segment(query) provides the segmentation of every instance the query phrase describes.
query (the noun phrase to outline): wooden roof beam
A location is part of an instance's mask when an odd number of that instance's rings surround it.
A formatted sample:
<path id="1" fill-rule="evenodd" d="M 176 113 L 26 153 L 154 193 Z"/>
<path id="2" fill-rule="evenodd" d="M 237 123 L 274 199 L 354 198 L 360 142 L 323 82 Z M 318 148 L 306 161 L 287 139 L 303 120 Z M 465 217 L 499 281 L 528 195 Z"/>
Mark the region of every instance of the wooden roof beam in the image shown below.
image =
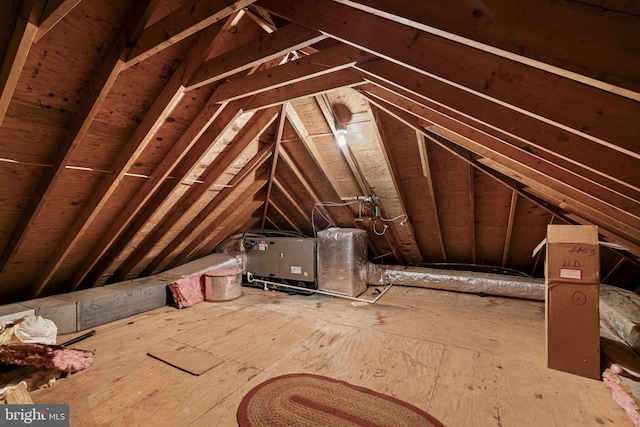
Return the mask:
<path id="1" fill-rule="evenodd" d="M 272 201 L 270 205 L 277 214 L 285 220 L 287 224 L 288 224 L 287 229 L 294 230 L 301 234 L 303 234 L 301 230 L 298 226 L 293 219 L 278 206 L 278 204 Z M 261 227 L 264 228 L 264 226 Z"/>
<path id="2" fill-rule="evenodd" d="M 472 47 L 453 41 L 329 0 L 302 1 L 292 0 L 258 0 L 256 4 L 286 19 L 318 30 L 336 39 L 368 51 L 381 57 L 427 76 L 435 76 L 451 85 L 555 126 L 561 127 L 576 135 L 612 149 L 620 150 L 640 160 L 640 148 L 637 143 L 637 136 L 640 132 L 640 98 L 630 99 Z M 460 66 L 463 57 L 464 66 Z"/>
<path id="3" fill-rule="evenodd" d="M 179 66 L 154 102 L 113 164 L 114 173 L 106 175 L 95 190 L 52 255 L 48 260 L 34 284 L 34 295 L 38 295 L 44 288 L 95 218 L 99 215 L 101 207 L 105 205 L 138 157 L 180 101 L 184 92 L 184 80 L 193 73 L 201 62 L 207 55 L 220 28 L 211 27 L 202 34 L 184 62 Z"/>
<path id="4" fill-rule="evenodd" d="M 2 124 L 15 90 L 31 47 L 34 42 L 38 28 L 39 21 L 43 12 L 44 0 L 24 0 L 19 15 L 6 51 L 0 67 L 0 125 Z"/>
<path id="5" fill-rule="evenodd" d="M 81 0 L 47 0 L 46 4 L 40 23 L 39 27 L 33 42 L 36 43 L 43 37 L 64 17 L 73 10 L 73 8 L 79 4 Z"/>
<path id="6" fill-rule="evenodd" d="M 359 61 L 371 57 L 360 50 L 344 44 L 335 46 L 284 64 L 255 73 L 249 76 L 229 79 L 216 88 L 214 98 L 219 101 L 228 101 L 260 93 L 286 85 L 317 77 L 350 67 Z"/>
<path id="7" fill-rule="evenodd" d="M 163 269 L 172 260 L 178 256 L 178 252 L 184 248 L 188 243 L 203 235 L 202 230 L 207 227 L 211 217 L 221 205 L 244 180 L 252 173 L 262 167 L 269 158 L 273 156 L 274 144 L 268 144 L 261 148 L 255 156 L 229 181 L 228 185 L 221 189 L 215 197 L 185 226 L 181 230 L 172 241 L 163 248 L 160 252 L 145 268 L 143 274 L 155 274 Z"/>
<path id="8" fill-rule="evenodd" d="M 277 116 L 277 111 L 273 109 L 260 111 L 252 117 L 232 140 L 213 161 L 198 179 L 204 182 L 204 184 L 191 186 L 169 210 L 163 217 L 162 221 L 157 224 L 153 229 L 147 232 L 141 242 L 137 244 L 135 250 L 129 254 L 125 261 L 119 265 L 116 271 L 112 276 L 113 280 L 118 281 L 127 278 L 129 273 L 147 256 L 164 236 L 170 232 L 189 211 L 189 207 L 197 205 L 199 200 L 207 195 L 220 177 L 236 162 L 238 158 L 249 146 L 254 141 L 270 126 Z"/>
<path id="9" fill-rule="evenodd" d="M 53 168 L 47 168 L 39 182 L 35 191 L 12 234 L 0 257 L 0 276 L 4 269 L 11 261 L 22 245 L 27 232 L 31 225 L 41 214 L 51 195 L 53 189 L 65 170 L 69 160 L 83 139 L 112 87 L 119 73 L 123 68 L 123 58 L 129 50 L 127 46 L 128 41 L 136 38 L 144 26 L 145 20 L 157 0 L 148 0 L 135 3 L 130 14 L 130 18 L 120 32 L 101 65 L 87 92 L 84 96 L 77 112 L 64 138 L 59 145 L 53 156 Z M 41 286 L 33 286 L 32 291 L 34 295 L 40 291 Z"/>
<path id="10" fill-rule="evenodd" d="M 207 27 L 226 18 L 237 11 L 251 4 L 255 0 L 239 0 L 235 1 L 223 0 L 191 0 L 181 7 L 144 30 L 133 47 L 126 61 L 126 66 L 129 67 L 181 41 Z"/>
<path id="11" fill-rule="evenodd" d="M 421 98 L 417 99 L 410 94 L 393 87 L 388 88 L 386 82 L 376 82 L 376 86 L 367 87 L 368 93 L 399 106 L 423 118 L 428 121 L 465 137 L 476 142 L 478 150 L 488 150 L 504 153 L 507 157 L 527 165 L 539 173 L 558 181 L 558 185 L 565 186 L 570 185 L 573 190 L 580 192 L 582 196 L 592 200 L 606 210 L 615 218 L 633 223 L 640 221 L 640 201 L 629 198 L 585 178 L 584 174 L 562 167 L 562 163 L 552 158 L 548 159 L 530 150 L 527 145 L 511 143 L 509 134 L 501 133 L 496 129 L 490 133 L 484 131 L 482 123 L 478 124 L 469 117 L 459 121 L 459 115 L 452 114 L 439 104 L 431 106 L 429 102 Z"/>
<path id="12" fill-rule="evenodd" d="M 478 3 L 461 0 L 450 1 L 446 3 L 385 0 L 337 0 L 337 1 L 398 23 L 510 59 L 625 96 L 637 96 L 627 92 L 640 92 L 640 83 L 637 78 L 640 61 L 634 40 L 640 40 L 640 17 L 636 6 L 635 13 L 625 9 L 614 10 L 611 4 L 600 5 L 566 1 L 558 2 L 546 1 L 518 4 L 508 0 L 488 0 Z"/>
<path id="13" fill-rule="evenodd" d="M 504 267 L 506 266 L 509 252 L 515 218 L 517 205 L 518 195 L 517 191 L 512 191 L 512 195 L 510 205 L 509 214 L 506 233 L 502 259 L 501 266 Z"/>
<path id="14" fill-rule="evenodd" d="M 271 169 L 264 207 L 261 224 L 261 228 L 265 229 L 265 226 L 271 195 L 279 154 L 286 117 L 286 104 L 281 107 L 280 112 L 275 145 L 272 160 Z"/>
<path id="15" fill-rule="evenodd" d="M 322 200 L 314 189 L 306 179 L 293 160 L 286 151 L 286 149 L 281 149 L 280 156 L 282 160 L 291 170 L 303 186 L 306 191 L 314 201 L 314 209 L 317 209 L 321 212 L 322 216 L 330 221 L 330 226 L 337 226 L 338 222 L 332 213 L 331 214 L 327 208 L 321 204 Z M 282 148 L 286 148 L 286 144 L 284 144 Z M 315 223 L 311 225 L 315 227 Z"/>
<path id="16" fill-rule="evenodd" d="M 368 79 L 393 90 L 398 89 L 398 93 L 406 92 L 410 94 L 420 103 L 443 112 L 453 118 L 517 146 L 524 147 L 540 156 L 579 174 L 607 188 L 608 193 L 613 190 L 638 200 L 640 196 L 640 175 L 633 172 L 635 163 L 640 169 L 640 155 L 604 146 L 575 134 L 564 128 L 558 127 L 509 107 L 451 85 L 431 76 L 426 76 L 385 60 L 377 60 L 355 66 Z"/>
<path id="17" fill-rule="evenodd" d="M 274 181 L 273 183 L 276 187 L 285 197 L 290 207 L 292 208 L 310 224 L 311 224 L 311 217 L 308 212 L 303 209 L 300 205 L 297 199 L 293 196 L 292 196 L 290 192 L 282 182 L 276 177 L 274 177 Z"/>
<path id="18" fill-rule="evenodd" d="M 343 69 L 294 83 L 282 86 L 256 94 L 246 108 L 250 111 L 269 107 L 298 99 L 314 96 L 336 89 L 355 86 L 365 83 L 364 77 L 349 69 Z"/>
<path id="19" fill-rule="evenodd" d="M 362 178 L 354 161 L 354 159 L 348 144 L 340 145 L 340 149 L 352 173 L 353 178 L 357 183 L 362 195 L 366 195 L 371 192 L 369 186 Z M 318 105 L 324 117 L 334 136 L 337 141 L 338 137 L 336 126 L 337 125 L 334 113 L 326 94 L 315 96 Z"/>
<path id="20" fill-rule="evenodd" d="M 146 203 L 136 214 L 129 224 L 113 243 L 103 253 L 99 260 L 93 259 L 89 260 L 93 267 L 89 270 L 83 268 L 84 281 L 93 285 L 98 284 L 98 280 L 146 223 L 157 211 L 160 206 L 172 195 L 183 180 L 188 176 L 191 171 L 219 140 L 219 137 L 232 127 L 237 119 L 243 113 L 243 104 L 240 100 L 225 105 L 216 115 L 215 120 L 204 132 L 198 132 L 199 136 L 196 141 L 190 144 L 191 148 L 171 170 L 170 175 L 172 179 L 165 179 L 152 195 L 148 198 Z M 81 283 L 78 279 L 80 271 L 74 280 L 75 288 Z"/>
<path id="21" fill-rule="evenodd" d="M 214 236 L 224 232 L 226 238 L 230 234 L 228 230 L 229 224 L 236 222 L 244 222 L 246 218 L 246 212 L 252 212 L 264 203 L 264 194 L 259 193 L 266 193 L 266 185 L 268 181 L 268 171 L 261 174 L 241 192 L 238 189 L 242 187 L 236 187 L 230 196 L 227 198 L 230 202 L 227 207 L 218 214 L 213 216 L 212 220 L 202 231 L 200 237 L 191 241 L 166 267 L 170 268 L 182 263 L 186 260 L 191 259 L 197 254 L 202 252 L 207 253 L 211 251 L 216 246 L 211 241 L 215 241 L 215 237 L 207 240 L 202 238 L 204 236 Z"/>
<path id="22" fill-rule="evenodd" d="M 383 161 L 370 170 L 368 182 L 375 188 L 384 189 L 388 180 L 391 185 L 388 190 L 377 192 L 384 212 L 389 218 L 404 218 L 404 220 L 392 221 L 387 224 L 391 232 L 395 256 L 403 264 L 410 264 L 415 265 L 423 262 L 422 255 L 411 226 L 407 224 L 409 220 L 409 216 L 401 186 L 397 179 L 395 169 L 400 166 L 395 164 L 389 154 L 392 150 L 392 138 L 385 133 L 384 127 L 378 126 L 381 122 L 378 110 L 374 107 L 367 110 L 371 113 L 366 114 L 371 118 L 378 143 L 378 147 Z M 355 156 L 359 155 L 355 147 L 353 151 Z M 367 164 L 363 161 L 359 161 L 360 166 Z"/>
<path id="23" fill-rule="evenodd" d="M 512 177 L 521 182 L 526 186 L 542 186 L 547 189 L 558 188 L 552 191 L 561 197 L 563 209 L 573 201 L 574 207 L 578 205 L 591 215 L 589 220 L 608 230 L 620 241 L 627 242 L 626 246 L 634 248 L 638 246 L 637 238 L 640 234 L 640 228 L 630 225 L 612 217 L 612 212 L 609 206 L 603 205 L 601 201 L 590 199 L 589 204 L 584 201 L 588 196 L 578 192 L 566 182 L 540 172 L 541 166 L 540 162 L 529 158 L 530 154 L 525 152 L 524 156 L 520 153 L 503 144 L 496 144 L 497 151 L 490 150 L 485 146 L 469 138 L 462 136 L 465 131 L 463 127 L 458 130 L 463 133 L 454 133 L 431 122 L 430 124 L 412 115 L 421 107 L 413 106 L 413 114 L 408 114 L 387 101 L 365 93 L 371 102 L 410 126 L 425 132 L 435 132 L 444 139 L 453 140 L 456 144 L 484 157 L 480 161 L 485 165 L 490 164 L 493 169 Z M 472 135 L 476 138 L 482 135 L 476 133 Z M 396 104 L 400 105 L 403 103 L 396 100 Z M 517 175 L 512 171 L 520 171 Z"/>
<path id="24" fill-rule="evenodd" d="M 287 104 L 285 110 L 287 118 L 289 122 L 311 156 L 315 163 L 315 166 L 321 171 L 328 181 L 331 192 L 335 195 L 335 201 L 341 202 L 341 196 L 339 192 L 339 186 L 332 173 L 332 169 L 324 161 L 315 143 L 309 134 L 296 111 L 291 104 Z M 344 206 L 344 210 L 348 213 L 349 219 L 352 220 L 354 213 L 350 210 L 348 206 Z"/>
<path id="25" fill-rule="evenodd" d="M 568 197 L 564 193 L 533 179 L 519 171 L 513 169 L 508 165 L 504 165 L 488 158 L 479 160 L 494 170 L 511 177 L 526 185 L 525 191 L 528 193 L 553 203 L 562 208 L 565 218 L 574 218 L 573 222 L 581 224 L 593 224 L 598 225 L 600 233 L 610 241 L 616 243 L 632 252 L 635 256 L 640 256 L 640 229 L 610 218 L 604 213 L 594 207 L 585 204 L 581 201 Z"/>
<path id="26" fill-rule="evenodd" d="M 430 198 L 432 207 L 434 214 L 434 222 L 437 230 L 438 242 L 442 256 L 443 262 L 447 262 L 447 256 L 438 211 L 437 201 L 435 195 L 435 191 L 429 158 L 428 150 L 424 135 L 420 130 L 416 129 L 415 131 L 419 150 L 423 174 L 427 181 L 430 192 Z"/>
<path id="27" fill-rule="evenodd" d="M 187 90 L 192 90 L 219 80 L 255 66 L 282 56 L 301 47 L 323 40 L 326 36 L 318 32 L 296 24 L 289 24 L 271 34 L 265 34 L 257 41 L 251 42 L 231 51 L 210 59 L 204 62 L 197 73 L 193 77 L 187 86 Z"/>

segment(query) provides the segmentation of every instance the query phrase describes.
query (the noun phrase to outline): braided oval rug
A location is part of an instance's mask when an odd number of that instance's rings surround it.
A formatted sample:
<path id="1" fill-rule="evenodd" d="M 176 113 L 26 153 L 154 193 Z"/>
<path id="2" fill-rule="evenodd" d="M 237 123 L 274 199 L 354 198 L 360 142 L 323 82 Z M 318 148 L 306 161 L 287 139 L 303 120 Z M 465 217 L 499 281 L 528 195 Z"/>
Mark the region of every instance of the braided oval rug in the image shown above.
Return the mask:
<path id="1" fill-rule="evenodd" d="M 253 388 L 243 398 L 238 408 L 237 419 L 240 427 L 317 426 L 387 426 L 391 427 L 412 426 L 424 426 L 443 427 L 442 423 L 421 409 L 393 397 L 382 394 L 366 388 L 353 385 L 346 382 L 312 374 L 290 374 L 269 379 Z"/>

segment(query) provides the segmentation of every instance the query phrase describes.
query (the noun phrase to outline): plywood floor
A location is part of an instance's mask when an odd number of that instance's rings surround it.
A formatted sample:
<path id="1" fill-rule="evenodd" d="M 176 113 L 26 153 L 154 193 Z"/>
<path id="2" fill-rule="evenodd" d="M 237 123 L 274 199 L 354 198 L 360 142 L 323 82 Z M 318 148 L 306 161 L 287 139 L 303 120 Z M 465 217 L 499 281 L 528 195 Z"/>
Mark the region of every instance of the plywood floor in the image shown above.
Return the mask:
<path id="1" fill-rule="evenodd" d="M 237 404 L 249 389 L 268 378 L 286 373 L 305 372 L 325 375 L 389 394 L 424 409 L 448 426 L 627 426 L 631 423 L 603 383 L 547 369 L 544 361 L 544 303 L 395 286 L 373 306 L 354 306 L 347 300 L 321 296 L 296 296 L 244 287 L 242 298 L 226 303 L 204 303 L 182 310 L 166 307 L 97 328 L 98 333 L 73 347 L 96 351 L 93 367 L 60 380 L 53 387 L 30 393 L 35 403 L 70 403 L 72 426 L 234 426 Z M 185 352 L 184 364 L 192 361 L 200 370 L 215 366 L 198 377 L 149 356 L 147 352 Z"/>

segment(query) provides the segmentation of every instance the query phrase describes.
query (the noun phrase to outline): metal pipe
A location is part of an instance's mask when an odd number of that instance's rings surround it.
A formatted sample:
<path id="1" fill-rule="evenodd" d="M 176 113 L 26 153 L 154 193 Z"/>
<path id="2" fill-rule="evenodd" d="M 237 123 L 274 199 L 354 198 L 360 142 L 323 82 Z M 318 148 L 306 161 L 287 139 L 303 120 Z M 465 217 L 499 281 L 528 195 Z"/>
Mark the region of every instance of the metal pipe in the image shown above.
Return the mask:
<path id="1" fill-rule="evenodd" d="M 310 292 L 331 296 L 342 298 L 365 303 L 374 304 L 392 287 L 391 283 L 372 300 L 367 300 L 367 299 L 348 296 L 343 294 L 335 293 L 330 291 L 326 291 L 301 287 L 297 286 L 273 282 L 261 279 L 255 279 L 251 273 L 247 272 L 247 281 L 250 283 L 255 282 L 264 284 L 264 290 L 268 289 L 267 285 L 269 284 L 275 287 L 281 287 Z"/>

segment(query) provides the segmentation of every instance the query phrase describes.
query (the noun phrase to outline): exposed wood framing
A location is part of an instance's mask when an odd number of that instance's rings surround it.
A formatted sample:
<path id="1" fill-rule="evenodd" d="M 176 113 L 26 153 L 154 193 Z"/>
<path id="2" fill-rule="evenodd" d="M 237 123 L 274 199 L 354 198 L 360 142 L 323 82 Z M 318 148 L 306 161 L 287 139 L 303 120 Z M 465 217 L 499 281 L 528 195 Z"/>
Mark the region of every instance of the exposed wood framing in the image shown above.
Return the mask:
<path id="1" fill-rule="evenodd" d="M 295 24 L 290 24 L 270 34 L 265 34 L 258 43 L 254 42 L 206 61 L 202 65 L 199 70 L 188 83 L 187 90 L 192 90 L 215 81 L 219 80 L 273 59 L 280 57 L 303 46 L 322 40 L 326 37 L 318 32 Z"/>
<path id="2" fill-rule="evenodd" d="M 436 227 L 438 239 L 438 243 L 441 253 L 443 262 L 447 262 L 447 256 L 439 218 L 437 202 L 435 197 L 435 193 L 431 170 L 427 145 L 423 134 L 420 130 L 416 129 L 416 136 L 417 142 L 421 156 L 421 163 L 424 176 L 426 178 L 430 192 L 431 207 L 432 207 L 434 214 L 434 226 Z"/>
<path id="3" fill-rule="evenodd" d="M 257 4 L 276 14 L 303 25 L 312 26 L 339 40 L 368 51 L 426 76 L 434 76 L 467 92 L 519 111 L 523 114 L 550 124 L 567 127 L 576 135 L 601 144 L 603 136 L 619 144 L 613 149 L 628 150 L 627 154 L 640 156 L 640 150 L 633 142 L 633 136 L 639 133 L 640 124 L 634 118 L 640 116 L 640 103 L 539 69 L 533 68 L 512 60 L 423 32 L 418 32 L 413 28 L 327 0 L 318 0 L 305 2 L 272 0 L 260 0 Z M 581 101 L 586 98 L 594 100 L 596 105 L 607 105 L 606 111 L 593 109 Z M 460 57 L 469 65 L 462 68 L 455 65 Z M 551 104 L 544 101 L 551 95 L 557 102 Z M 571 109 L 559 107 L 562 105 L 574 105 Z M 534 92 L 530 91 L 531 86 L 538 89 Z M 577 131 L 584 128 L 588 133 Z M 361 31 L 364 26 L 368 31 Z"/>
<path id="4" fill-rule="evenodd" d="M 276 139 L 276 143 L 272 160 L 271 170 L 264 207 L 264 210 L 261 223 L 261 228 L 265 228 L 268 210 L 270 202 L 271 195 L 271 191 L 274 184 L 275 173 L 276 171 L 280 148 L 286 117 L 286 110 L 287 106 L 286 104 L 281 107 L 278 126 Z"/>
<path id="5" fill-rule="evenodd" d="M 207 204 L 176 236 L 145 268 L 145 274 L 155 274 L 161 271 L 168 265 L 169 261 L 176 263 L 180 262 L 180 253 L 186 245 L 198 239 L 197 236 L 204 235 L 204 229 L 208 227 L 209 221 L 215 211 L 231 194 L 236 187 L 251 173 L 255 171 L 259 168 L 273 155 L 274 145 L 270 144 L 264 146 L 260 150 L 224 188 L 219 191 L 218 195 Z"/>
<path id="6" fill-rule="evenodd" d="M 236 101 L 226 105 L 220 113 L 216 116 L 216 120 L 200 135 L 186 155 L 182 159 L 170 172 L 173 179 L 164 181 L 144 207 L 136 214 L 135 218 L 117 240 L 94 266 L 88 280 L 91 283 L 95 283 L 115 260 L 144 225 L 156 212 L 162 203 L 173 193 L 183 180 L 187 178 L 193 168 L 218 141 L 218 138 L 234 125 L 235 121 L 242 113 L 242 101 Z"/>
<path id="7" fill-rule="evenodd" d="M 508 221 L 503 252 L 501 267 L 506 267 L 509 252 L 513 229 L 514 222 L 516 211 L 518 197 L 518 193 L 516 191 L 512 191 L 512 195 L 510 204 Z"/>
<path id="8" fill-rule="evenodd" d="M 581 81 L 592 86 L 637 99 L 637 94 L 640 90 L 636 72 L 640 67 L 640 60 L 636 54 L 636 48 L 632 40 L 640 38 L 640 29 L 634 24 L 635 20 L 608 4 L 608 13 L 600 13 L 598 9 L 578 2 L 561 2 L 545 1 L 534 4 L 517 4 L 508 0 L 492 0 L 475 3 L 461 0 L 448 2 L 446 9 L 435 4 L 420 2 L 401 2 L 393 0 L 336 0 L 365 11 L 426 32 L 560 75 Z M 604 68 L 609 69 L 606 77 L 599 71 Z M 617 58 L 633 58 L 632 61 L 621 61 Z M 539 22 L 546 22 L 543 29 Z"/>
<path id="9" fill-rule="evenodd" d="M 490 135 L 478 132 L 458 122 L 454 122 L 435 111 L 394 95 L 381 89 L 380 95 L 388 100 L 393 98 L 395 105 L 403 105 L 414 114 L 419 115 L 425 121 L 422 126 L 436 131 L 441 135 L 447 138 L 453 138 L 457 144 L 468 148 L 486 158 L 485 163 L 492 161 L 494 165 L 501 164 L 515 171 L 521 170 L 521 176 L 527 176 L 530 180 L 525 184 L 530 185 L 530 181 L 542 184 L 547 188 L 554 188 L 563 193 L 565 198 L 588 208 L 592 215 L 602 218 L 605 214 L 612 225 L 612 229 L 632 242 L 638 238 L 633 236 L 636 230 L 640 230 L 638 218 L 620 210 L 613 205 L 604 204 L 601 199 L 596 199 L 593 194 L 597 187 L 591 184 L 586 188 L 586 182 L 583 177 L 560 168 L 555 164 L 546 162 L 531 153 L 508 144 Z M 617 197 L 609 192 L 602 197 Z M 632 228 L 627 224 L 637 224 Z M 589 192 L 580 190 L 589 188 Z M 448 126 L 446 131 L 443 126 Z M 450 129 L 455 130 L 455 134 Z"/>
<path id="10" fill-rule="evenodd" d="M 12 36 L 0 67 L 0 125 L 2 124 L 27 57 L 35 38 L 38 28 L 38 24 L 43 11 L 44 0 L 25 0 L 22 5 L 18 21 L 16 23 Z"/>
<path id="11" fill-rule="evenodd" d="M 145 29 L 138 39 L 127 59 L 126 66 L 131 66 L 168 47 L 227 17 L 242 8 L 254 2 L 250 0 L 229 1 L 225 0 L 192 0 L 169 15 Z"/>
<path id="12" fill-rule="evenodd" d="M 34 38 L 33 42 L 36 43 L 43 37 L 63 18 L 72 11 L 75 6 L 79 4 L 81 0 L 47 0 L 45 7 L 36 36 Z"/>
<path id="13" fill-rule="evenodd" d="M 476 236 L 475 229 L 476 231 L 475 223 L 476 219 L 475 210 L 475 169 L 472 164 L 468 164 L 469 196 L 469 205 L 470 207 L 469 212 L 472 234 L 471 238 L 472 242 L 471 249 L 471 259 L 473 264 L 475 264 L 477 259 L 476 254 L 477 249 L 476 246 Z"/>
<path id="14" fill-rule="evenodd" d="M 145 23 L 144 17 L 148 15 L 148 8 L 154 2 L 151 0 L 136 2 L 132 10 L 130 19 L 125 27 L 119 34 L 102 64 L 88 91 L 85 95 L 78 111 L 64 139 L 59 145 L 53 157 L 54 168 L 48 168 L 39 183 L 38 188 L 32 197 L 27 208 L 21 217 L 20 222 L 13 231 L 9 242 L 0 256 L 0 278 L 4 269 L 18 251 L 32 223 L 42 212 L 50 196 L 52 189 L 65 170 L 70 158 L 87 132 L 94 118 L 112 87 L 119 73 L 124 67 L 123 58 L 129 50 L 127 46 L 128 41 L 137 37 L 141 32 Z M 34 297 L 39 294 L 42 288 L 40 284 L 32 289 L 31 293 Z"/>
<path id="15" fill-rule="evenodd" d="M 200 200 L 213 190 L 219 178 L 235 163 L 237 159 L 246 148 L 261 135 L 264 130 L 274 121 L 277 115 L 277 110 L 262 110 L 252 117 L 235 137 L 223 150 L 210 165 L 198 178 L 204 184 L 191 186 L 163 217 L 163 221 L 156 225 L 151 231 L 147 232 L 145 236 L 135 249 L 113 275 L 111 280 L 122 280 L 133 270 L 162 238 L 188 213 L 191 206 L 196 206 Z"/>

